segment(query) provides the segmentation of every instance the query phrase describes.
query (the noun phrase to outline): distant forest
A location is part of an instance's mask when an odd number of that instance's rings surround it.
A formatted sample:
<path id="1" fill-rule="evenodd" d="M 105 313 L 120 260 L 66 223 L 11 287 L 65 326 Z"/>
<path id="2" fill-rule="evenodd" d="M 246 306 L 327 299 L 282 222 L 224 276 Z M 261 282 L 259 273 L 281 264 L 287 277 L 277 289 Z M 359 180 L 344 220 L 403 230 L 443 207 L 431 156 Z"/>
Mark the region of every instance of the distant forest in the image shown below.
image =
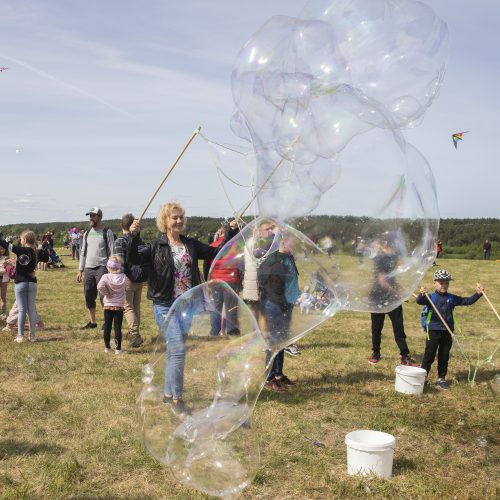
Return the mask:
<path id="1" fill-rule="evenodd" d="M 500 258 L 500 219 L 485 218 L 481 219 L 444 219 L 440 220 L 439 237 L 443 246 L 443 257 L 456 258 L 482 258 L 482 244 L 486 238 L 492 243 L 493 256 Z M 352 239 L 361 233 L 361 229 L 368 218 L 347 216 L 343 217 L 320 215 L 301 218 L 295 221 L 293 225 L 314 239 L 327 235 L 334 239 L 339 250 L 349 251 Z M 63 238 L 68 229 L 72 227 L 84 228 L 88 227 L 88 221 L 75 221 L 71 222 L 62 222 L 19 224 L 0 226 L 0 231 L 5 237 L 9 235 L 17 236 L 24 230 L 29 228 L 40 236 L 50 231 L 54 234 L 56 245 L 61 246 L 63 242 Z M 213 233 L 225 220 L 217 218 L 193 216 L 188 218 L 186 230 L 186 234 L 197 237 L 206 242 L 209 233 Z M 154 219 L 144 219 L 142 224 L 143 228 L 142 233 L 143 238 L 148 241 L 155 238 L 159 235 Z M 120 223 L 118 219 L 103 221 L 106 227 L 111 228 L 117 235 L 120 231 Z"/>

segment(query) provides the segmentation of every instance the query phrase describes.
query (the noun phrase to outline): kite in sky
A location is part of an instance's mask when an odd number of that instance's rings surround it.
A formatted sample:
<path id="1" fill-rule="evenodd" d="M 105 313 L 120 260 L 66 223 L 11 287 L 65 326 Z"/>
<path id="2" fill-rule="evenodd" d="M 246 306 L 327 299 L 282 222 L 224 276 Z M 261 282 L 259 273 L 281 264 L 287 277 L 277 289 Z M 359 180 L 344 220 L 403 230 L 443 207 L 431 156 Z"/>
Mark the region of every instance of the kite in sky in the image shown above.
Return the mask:
<path id="1" fill-rule="evenodd" d="M 465 132 L 461 132 L 452 134 L 452 140 L 456 150 L 457 148 L 458 141 L 462 141 L 463 139 L 462 135 L 469 132 L 467 131 L 463 131 Z"/>
<path id="2" fill-rule="evenodd" d="M 7 67 L 1 67 L 0 70 L 0 72 L 2 72 L 8 69 Z"/>

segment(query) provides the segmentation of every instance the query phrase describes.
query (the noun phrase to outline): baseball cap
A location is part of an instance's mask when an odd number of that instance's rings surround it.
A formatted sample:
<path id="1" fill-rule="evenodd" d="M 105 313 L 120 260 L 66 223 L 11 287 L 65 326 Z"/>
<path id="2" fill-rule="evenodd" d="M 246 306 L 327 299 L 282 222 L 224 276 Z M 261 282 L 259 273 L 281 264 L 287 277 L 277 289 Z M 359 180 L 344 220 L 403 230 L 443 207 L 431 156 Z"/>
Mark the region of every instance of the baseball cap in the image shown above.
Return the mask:
<path id="1" fill-rule="evenodd" d="M 440 281 L 440 280 L 444 281 L 448 281 L 452 280 L 452 277 L 450 273 L 445 269 L 440 269 L 434 273 L 434 281 Z"/>
<path id="2" fill-rule="evenodd" d="M 94 207 L 90 209 L 85 215 L 89 216 L 89 215 L 93 214 L 97 215 L 102 218 L 102 211 L 101 209 L 97 207 Z"/>

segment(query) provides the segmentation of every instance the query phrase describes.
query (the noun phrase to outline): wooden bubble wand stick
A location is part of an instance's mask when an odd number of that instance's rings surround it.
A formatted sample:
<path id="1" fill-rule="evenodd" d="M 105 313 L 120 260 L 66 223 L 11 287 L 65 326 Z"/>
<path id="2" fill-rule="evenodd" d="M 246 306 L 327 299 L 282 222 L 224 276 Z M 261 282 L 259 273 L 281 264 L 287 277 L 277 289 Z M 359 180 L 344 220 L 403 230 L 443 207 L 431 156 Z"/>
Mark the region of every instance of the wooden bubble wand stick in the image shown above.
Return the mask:
<path id="1" fill-rule="evenodd" d="M 484 297 L 488 303 L 499 320 L 500 320 L 500 316 L 499 314 L 486 294 L 483 289 L 482 293 Z"/>
<path id="2" fill-rule="evenodd" d="M 423 294 L 427 299 L 438 316 L 449 333 L 454 337 L 454 333 L 453 333 L 434 303 L 433 302 L 427 292 L 423 293 Z M 412 295 L 416 298 L 417 298 L 417 296 L 414 292 Z"/>
<path id="3" fill-rule="evenodd" d="M 161 182 L 151 197 L 149 201 L 143 211 L 138 220 L 140 223 L 146 212 L 149 208 L 152 202 L 165 182 L 168 178 L 179 161 L 196 136 L 198 135 L 201 129 L 200 125 L 193 133 L 180 152 Z"/>
<path id="4" fill-rule="evenodd" d="M 276 171 L 284 162 L 287 159 L 283 157 L 281 159 L 272 170 L 271 172 L 261 185 L 260 185 L 258 189 L 247 204 L 235 214 L 235 218 L 240 219 L 240 220 L 251 205 L 265 186 L 270 180 Z M 299 141 L 301 137 L 296 137 L 292 143 L 288 147 L 288 149 L 292 149 Z"/>

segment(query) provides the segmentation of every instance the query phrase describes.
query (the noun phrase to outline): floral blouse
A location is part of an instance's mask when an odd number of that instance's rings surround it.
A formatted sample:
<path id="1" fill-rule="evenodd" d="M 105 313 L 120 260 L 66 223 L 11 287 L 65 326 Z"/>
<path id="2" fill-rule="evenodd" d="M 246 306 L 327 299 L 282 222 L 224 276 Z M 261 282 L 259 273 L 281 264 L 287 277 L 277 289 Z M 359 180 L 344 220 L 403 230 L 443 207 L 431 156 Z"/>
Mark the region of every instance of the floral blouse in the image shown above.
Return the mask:
<path id="1" fill-rule="evenodd" d="M 192 264 L 190 256 L 184 244 L 178 245 L 178 246 L 171 244 L 171 249 L 173 257 L 175 270 L 174 272 L 175 282 L 173 299 L 175 299 L 191 288 L 192 278 L 192 269 L 191 271 Z"/>

